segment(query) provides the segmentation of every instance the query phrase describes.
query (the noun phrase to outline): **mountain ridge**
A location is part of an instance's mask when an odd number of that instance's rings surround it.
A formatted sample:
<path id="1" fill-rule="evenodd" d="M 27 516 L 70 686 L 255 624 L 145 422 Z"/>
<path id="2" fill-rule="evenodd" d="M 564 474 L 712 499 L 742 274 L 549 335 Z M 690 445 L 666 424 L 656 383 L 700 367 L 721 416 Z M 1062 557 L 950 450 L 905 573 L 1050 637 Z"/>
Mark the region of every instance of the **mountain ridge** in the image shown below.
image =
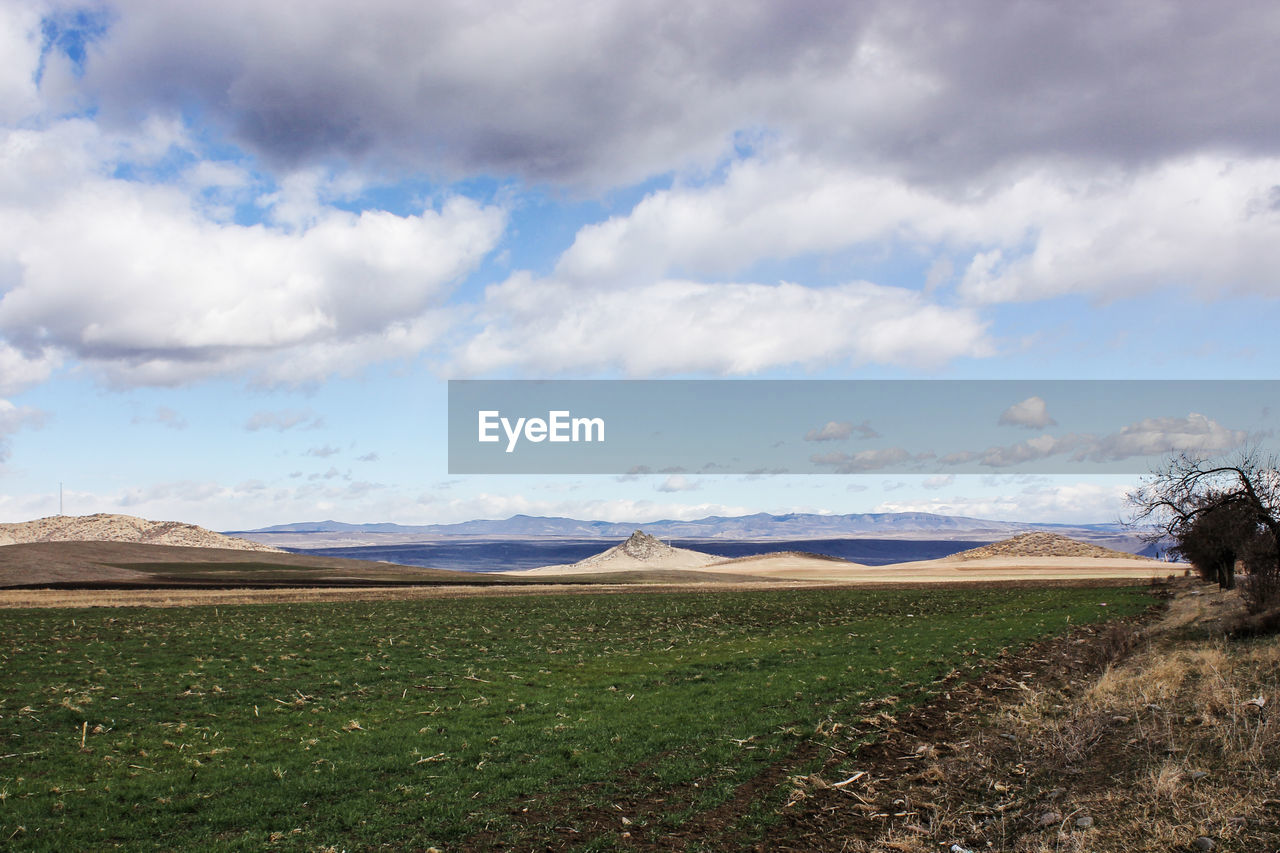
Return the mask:
<path id="1" fill-rule="evenodd" d="M 445 524 L 404 525 L 390 522 L 352 523 L 335 521 L 299 522 L 242 530 L 222 531 L 229 535 L 290 533 L 386 533 L 448 536 L 527 535 L 592 538 L 625 537 L 639 527 L 662 537 L 700 538 L 693 533 L 713 534 L 704 538 L 740 538 L 743 532 L 754 532 L 764 538 L 795 538 L 806 530 L 812 539 L 837 533 L 980 531 L 1062 529 L 1119 533 L 1129 530 L 1122 523 L 1050 523 L 1016 522 L 919 512 L 827 514 L 821 513 L 794 513 L 772 514 L 762 512 L 739 516 L 711 515 L 692 520 L 664 519 L 649 522 L 584 520 L 560 516 L 536 516 L 517 514 L 504 519 L 478 519 Z"/>
<path id="2" fill-rule="evenodd" d="M 381 545 L 403 545 L 444 540 L 529 539 L 622 540 L 639 528 L 661 539 L 693 541 L 789 541 L 848 538 L 905 539 L 947 539 L 961 541 L 994 541 L 1033 531 L 1049 531 L 1129 552 L 1150 550 L 1138 532 L 1118 522 L 1081 524 L 1015 522 L 918 512 L 830 514 L 810 513 L 756 513 L 739 516 L 712 515 L 690 520 L 665 519 L 649 522 L 616 522 L 518 514 L 505 519 L 480 519 L 448 524 L 406 525 L 384 522 L 359 525 L 336 521 L 300 522 L 226 533 L 285 548 L 355 547 Z"/>

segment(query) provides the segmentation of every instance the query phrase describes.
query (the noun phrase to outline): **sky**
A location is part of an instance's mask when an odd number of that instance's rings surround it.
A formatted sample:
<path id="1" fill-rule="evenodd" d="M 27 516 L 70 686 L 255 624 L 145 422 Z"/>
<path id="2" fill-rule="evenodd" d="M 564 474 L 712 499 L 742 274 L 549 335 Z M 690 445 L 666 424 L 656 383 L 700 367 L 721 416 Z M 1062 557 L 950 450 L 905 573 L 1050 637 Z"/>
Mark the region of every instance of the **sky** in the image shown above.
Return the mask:
<path id="1" fill-rule="evenodd" d="M 317 519 L 438 523 L 521 513 L 638 521 L 758 512 L 934 511 L 1022 521 L 1117 521 L 1134 475 L 898 472 L 864 463 L 822 475 L 450 475 L 447 459 L 448 379 L 1271 380 L 1280 354 L 1280 112 L 1273 93 L 1280 76 L 1280 7 L 1266 2 L 765 2 L 334 2 L 327 0 L 193 4 L 0 0 L 0 522 L 33 518 L 66 513 L 121 512 L 230 530 Z M 1270 402 L 1247 424 L 1196 411 L 1174 394 L 1161 409 L 1121 427 L 1211 438 L 1217 452 L 1269 428 Z M 1062 442 L 1052 397 L 1009 399 L 1008 445 Z M 836 411 L 811 426 L 829 458 L 856 458 L 864 418 Z"/>

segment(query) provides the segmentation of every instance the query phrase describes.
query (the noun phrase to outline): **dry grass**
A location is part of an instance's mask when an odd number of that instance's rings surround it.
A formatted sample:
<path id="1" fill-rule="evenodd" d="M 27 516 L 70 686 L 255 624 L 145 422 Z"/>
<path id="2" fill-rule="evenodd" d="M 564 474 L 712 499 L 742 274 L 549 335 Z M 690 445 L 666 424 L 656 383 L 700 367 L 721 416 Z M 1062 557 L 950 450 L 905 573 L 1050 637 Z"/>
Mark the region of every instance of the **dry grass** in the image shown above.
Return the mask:
<path id="1" fill-rule="evenodd" d="M 1242 609 L 1237 596 L 1189 583 L 1183 585 L 1165 617 L 1138 639 L 1135 652 L 1091 678 L 1048 684 L 1025 684 L 985 723 L 971 721 L 955 732 L 957 747 L 893 780 L 882 780 L 860 793 L 896 803 L 910 817 L 888 822 L 879 836 L 847 842 L 844 850 L 934 853 L 958 843 L 965 850 L 1000 850 L 1036 853 L 1071 851 L 1189 851 L 1201 835 L 1212 839 L 1215 851 L 1277 851 L 1280 841 L 1280 636 L 1231 641 L 1223 634 Z"/>
<path id="2" fill-rule="evenodd" d="M 1042 758 L 1044 774 L 1066 789 L 1064 799 L 1073 813 L 1090 815 L 1095 823 L 1088 831 L 1090 849 L 1160 851 L 1184 849 L 1200 835 L 1213 839 L 1218 850 L 1274 850 L 1280 839 L 1275 802 L 1280 796 L 1280 725 L 1273 710 L 1249 702 L 1257 697 L 1280 699 L 1280 642 L 1276 638 L 1235 644 L 1221 637 L 1196 637 L 1220 625 L 1235 606 L 1228 597 L 1186 595 L 1179 599 L 1146 650 L 1106 672 L 1078 693 L 1047 693 L 1011 710 L 1009 716 L 1032 754 Z M 1030 838 L 1013 850 L 1074 850 L 1076 832 L 1069 830 Z"/>

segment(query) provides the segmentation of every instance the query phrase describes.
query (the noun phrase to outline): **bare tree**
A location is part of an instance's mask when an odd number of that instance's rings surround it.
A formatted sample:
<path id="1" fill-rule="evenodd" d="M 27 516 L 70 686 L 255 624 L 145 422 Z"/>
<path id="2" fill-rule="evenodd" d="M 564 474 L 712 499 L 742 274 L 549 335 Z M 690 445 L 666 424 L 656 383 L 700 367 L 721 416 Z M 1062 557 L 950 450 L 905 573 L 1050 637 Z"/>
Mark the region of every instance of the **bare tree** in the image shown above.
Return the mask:
<path id="1" fill-rule="evenodd" d="M 1258 534 L 1258 526 L 1249 507 L 1237 497 L 1210 492 L 1201 499 L 1204 511 L 1178 526 L 1172 533 L 1176 543 L 1170 552 L 1190 562 L 1204 580 L 1218 583 L 1222 589 L 1235 589 L 1235 564 L 1244 558 Z M 1161 529 L 1161 535 L 1169 533 L 1168 529 Z"/>
<path id="2" fill-rule="evenodd" d="M 1274 456 L 1264 457 L 1255 449 L 1248 449 L 1227 460 L 1206 459 L 1185 454 L 1173 458 L 1143 481 L 1127 498 L 1136 511 L 1131 523 L 1154 523 L 1159 531 L 1153 538 L 1173 537 L 1177 545 L 1175 550 L 1196 564 L 1201 573 L 1228 589 L 1234 585 L 1235 560 L 1243 559 L 1250 573 L 1242 588 L 1250 609 L 1256 612 L 1270 605 L 1278 596 L 1280 568 L 1280 492 L 1280 461 Z"/>

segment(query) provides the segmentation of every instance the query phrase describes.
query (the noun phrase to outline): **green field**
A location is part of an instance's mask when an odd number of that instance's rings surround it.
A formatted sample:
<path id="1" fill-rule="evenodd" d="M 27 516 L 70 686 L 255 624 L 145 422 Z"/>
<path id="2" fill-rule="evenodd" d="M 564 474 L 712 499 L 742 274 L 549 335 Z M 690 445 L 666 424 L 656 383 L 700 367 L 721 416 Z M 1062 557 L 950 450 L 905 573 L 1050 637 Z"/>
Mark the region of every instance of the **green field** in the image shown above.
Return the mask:
<path id="1" fill-rule="evenodd" d="M 619 836 L 574 826 L 575 815 L 679 789 L 678 808 L 659 819 L 674 828 L 728 798 L 736 787 L 830 730 L 830 722 L 864 715 L 869 701 L 891 696 L 884 709 L 917 701 L 947 672 L 979 667 L 983 658 L 1076 625 L 1140 611 L 1151 602 L 1139 589 L 976 589 L 911 591 L 831 590 L 561 596 L 159 609 L 6 611 L 0 647 L 0 845 L 21 849 L 423 849 L 528 848 L 549 832 L 581 830 L 579 849 L 611 849 Z M 765 797 L 753 820 L 767 820 L 775 798 Z"/>

